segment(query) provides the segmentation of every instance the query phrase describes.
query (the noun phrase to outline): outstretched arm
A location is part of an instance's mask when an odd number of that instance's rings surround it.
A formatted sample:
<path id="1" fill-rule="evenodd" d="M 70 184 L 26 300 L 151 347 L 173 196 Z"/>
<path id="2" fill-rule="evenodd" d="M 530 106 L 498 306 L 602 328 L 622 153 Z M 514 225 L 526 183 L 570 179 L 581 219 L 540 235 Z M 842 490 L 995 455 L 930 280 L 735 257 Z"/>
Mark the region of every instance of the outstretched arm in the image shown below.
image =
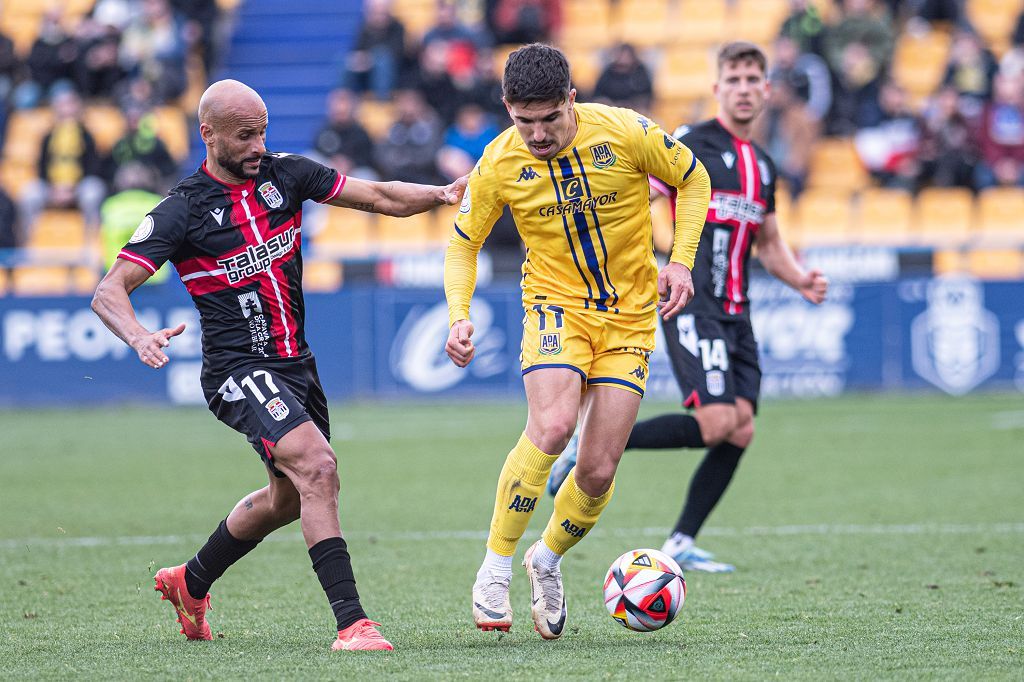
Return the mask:
<path id="1" fill-rule="evenodd" d="M 466 187 L 467 179 L 463 177 L 444 187 L 392 181 L 388 182 L 376 182 L 348 177 L 338 194 L 325 203 L 335 206 L 399 217 L 404 217 L 424 212 L 432 208 L 443 205 L 455 205 L 460 202 Z"/>
<path id="2" fill-rule="evenodd" d="M 767 215 L 757 238 L 757 254 L 761 263 L 768 272 L 797 291 L 806 299 L 815 304 L 819 304 L 825 300 L 828 286 L 828 279 L 818 270 L 805 271 L 799 264 L 791 250 L 782 237 L 780 232 L 775 213 Z"/>
<path id="3" fill-rule="evenodd" d="M 170 345 L 169 339 L 182 333 L 185 328 L 184 322 L 173 329 L 167 328 L 154 332 L 149 332 L 137 320 L 129 295 L 150 277 L 150 272 L 137 264 L 118 258 L 97 287 L 92 302 L 92 309 L 115 335 L 135 350 L 143 363 L 157 370 L 170 360 L 162 350 Z"/>

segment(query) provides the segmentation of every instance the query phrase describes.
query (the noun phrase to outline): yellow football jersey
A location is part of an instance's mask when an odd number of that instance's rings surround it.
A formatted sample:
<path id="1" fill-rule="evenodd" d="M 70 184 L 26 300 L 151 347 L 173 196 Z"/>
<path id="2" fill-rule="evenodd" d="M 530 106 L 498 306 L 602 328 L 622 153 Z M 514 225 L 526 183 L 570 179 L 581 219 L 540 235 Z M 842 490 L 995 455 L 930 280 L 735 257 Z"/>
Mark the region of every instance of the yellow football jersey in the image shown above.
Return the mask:
<path id="1" fill-rule="evenodd" d="M 631 110 L 596 104 L 575 104 L 578 130 L 572 142 L 550 161 L 541 161 L 531 154 L 515 127 L 508 128 L 490 143 L 471 174 L 451 240 L 452 248 L 479 250 L 505 205 L 509 206 L 527 251 L 522 280 L 524 304 L 532 305 L 539 301 L 573 308 L 630 315 L 650 313 L 657 300 L 657 264 L 653 253 L 648 174 L 654 175 L 671 184 L 682 187 L 692 174 L 707 175 L 691 151 L 647 118 Z M 687 209 L 676 221 L 686 224 L 686 244 L 677 244 L 672 257 L 690 268 L 706 212 L 707 198 L 683 201 Z M 468 296 L 460 287 L 448 287 L 451 321 L 468 317 Z"/>

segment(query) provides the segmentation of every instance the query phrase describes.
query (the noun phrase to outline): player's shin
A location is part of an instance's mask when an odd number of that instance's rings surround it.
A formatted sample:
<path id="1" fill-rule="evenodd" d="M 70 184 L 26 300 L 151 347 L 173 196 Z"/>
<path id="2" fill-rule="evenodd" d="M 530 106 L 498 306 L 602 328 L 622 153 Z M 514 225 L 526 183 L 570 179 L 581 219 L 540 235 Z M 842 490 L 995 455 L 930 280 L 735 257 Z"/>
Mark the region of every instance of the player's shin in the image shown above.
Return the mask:
<path id="1" fill-rule="evenodd" d="M 518 541 L 524 534 L 557 454 L 553 455 L 542 452 L 523 434 L 507 457 L 499 477 L 495 503 L 487 545 L 488 549 L 498 555 L 510 557 L 514 554 Z"/>
<path id="2" fill-rule="evenodd" d="M 257 546 L 260 540 L 248 541 L 237 539 L 230 533 L 225 519 L 219 525 L 196 555 L 186 563 L 185 580 L 189 595 L 195 599 L 201 599 L 206 596 L 213 582 L 223 575 L 228 568 Z"/>
<path id="3" fill-rule="evenodd" d="M 338 631 L 343 630 L 366 616 L 360 604 L 350 557 L 345 540 L 339 536 L 322 540 L 308 550 L 315 571 L 336 617 Z"/>
<path id="4" fill-rule="evenodd" d="M 569 475 L 557 494 L 554 503 L 554 511 L 542 536 L 543 544 L 555 554 L 562 555 L 581 540 L 593 527 L 611 498 L 615 487 L 614 480 L 608 490 L 598 497 L 591 497 L 581 490 L 576 481 L 576 473 Z"/>

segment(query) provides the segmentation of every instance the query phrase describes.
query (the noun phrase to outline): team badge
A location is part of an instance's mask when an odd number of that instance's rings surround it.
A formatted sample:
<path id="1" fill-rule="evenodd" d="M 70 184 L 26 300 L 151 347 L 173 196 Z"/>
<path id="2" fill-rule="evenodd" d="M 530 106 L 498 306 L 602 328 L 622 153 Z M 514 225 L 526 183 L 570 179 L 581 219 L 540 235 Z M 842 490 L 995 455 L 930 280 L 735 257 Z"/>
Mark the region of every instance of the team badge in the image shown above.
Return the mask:
<path id="1" fill-rule="evenodd" d="M 259 186 L 258 190 L 264 201 L 269 207 L 274 209 L 279 208 L 283 205 L 284 199 L 279 190 L 269 181 L 268 181 Z"/>
<path id="2" fill-rule="evenodd" d="M 613 152 L 609 142 L 604 142 L 600 144 L 591 146 L 590 149 L 593 159 L 593 164 L 595 168 L 601 169 L 609 167 L 615 164 L 617 160 L 617 156 Z"/>
<path id="3" fill-rule="evenodd" d="M 147 239 L 151 236 L 154 229 L 154 221 L 151 215 L 147 215 L 139 225 L 129 240 L 128 244 L 135 244 L 143 241 Z"/>
<path id="4" fill-rule="evenodd" d="M 707 388 L 709 395 L 717 397 L 722 395 L 725 391 L 725 380 L 723 372 L 718 370 L 714 370 L 707 373 L 706 380 Z"/>
<path id="5" fill-rule="evenodd" d="M 265 406 L 270 415 L 277 421 L 280 421 L 286 418 L 290 412 L 289 408 L 285 402 L 279 397 L 274 397 Z"/>
<path id="6" fill-rule="evenodd" d="M 727 168 L 731 169 L 735 163 L 736 157 L 735 153 L 728 151 L 726 151 L 721 154 L 721 156 Z"/>
<path id="7" fill-rule="evenodd" d="M 556 355 L 561 353 L 562 349 L 559 332 L 540 333 L 539 353 L 543 355 Z"/>

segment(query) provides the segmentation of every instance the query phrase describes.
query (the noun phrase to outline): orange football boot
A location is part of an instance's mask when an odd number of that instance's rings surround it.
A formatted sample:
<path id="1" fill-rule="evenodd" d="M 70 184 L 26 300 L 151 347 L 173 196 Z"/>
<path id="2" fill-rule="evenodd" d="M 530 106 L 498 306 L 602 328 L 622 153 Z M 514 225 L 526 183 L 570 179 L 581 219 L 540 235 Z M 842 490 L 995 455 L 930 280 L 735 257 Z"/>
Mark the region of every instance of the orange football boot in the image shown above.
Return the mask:
<path id="1" fill-rule="evenodd" d="M 190 640 L 212 640 L 211 630 L 205 619 L 206 610 L 210 608 L 210 594 L 201 599 L 194 599 L 188 592 L 185 580 L 185 572 L 186 568 L 184 564 L 176 567 L 160 569 L 155 576 L 155 590 L 162 593 L 161 599 L 170 601 L 177 614 L 177 620 L 181 626 L 181 632 Z"/>

